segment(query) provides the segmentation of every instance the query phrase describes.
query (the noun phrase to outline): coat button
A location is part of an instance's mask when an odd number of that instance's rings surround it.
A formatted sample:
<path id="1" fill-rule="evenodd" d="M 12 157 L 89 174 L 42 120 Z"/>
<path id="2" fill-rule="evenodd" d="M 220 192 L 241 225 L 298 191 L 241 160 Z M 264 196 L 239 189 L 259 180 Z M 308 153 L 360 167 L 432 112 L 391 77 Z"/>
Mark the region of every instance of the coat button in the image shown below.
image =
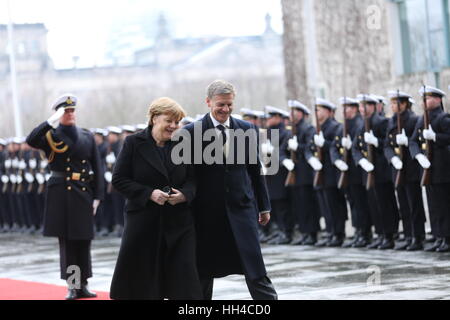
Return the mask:
<path id="1" fill-rule="evenodd" d="M 86 160 L 82 160 L 82 162 L 84 165 L 87 161 Z"/>
<path id="2" fill-rule="evenodd" d="M 67 176 L 66 181 L 70 181 L 71 179 L 72 178 L 68 177 Z"/>
<path id="3" fill-rule="evenodd" d="M 66 169 L 67 172 L 71 171 L 71 169 L 72 168 L 68 167 Z"/>
<path id="4" fill-rule="evenodd" d="M 71 185 L 70 187 L 69 185 L 67 188 L 68 191 L 71 191 L 72 189 Z"/>
<path id="5" fill-rule="evenodd" d="M 83 168 L 82 173 L 85 173 L 87 171 L 84 169 Z"/>
<path id="6" fill-rule="evenodd" d="M 70 162 L 72 160 L 69 158 L 67 158 L 67 162 Z"/>
<path id="7" fill-rule="evenodd" d="M 86 187 L 84 187 L 83 186 L 82 191 L 86 191 Z"/>
<path id="8" fill-rule="evenodd" d="M 85 179 L 83 178 L 80 180 L 83 182 L 85 182 Z"/>

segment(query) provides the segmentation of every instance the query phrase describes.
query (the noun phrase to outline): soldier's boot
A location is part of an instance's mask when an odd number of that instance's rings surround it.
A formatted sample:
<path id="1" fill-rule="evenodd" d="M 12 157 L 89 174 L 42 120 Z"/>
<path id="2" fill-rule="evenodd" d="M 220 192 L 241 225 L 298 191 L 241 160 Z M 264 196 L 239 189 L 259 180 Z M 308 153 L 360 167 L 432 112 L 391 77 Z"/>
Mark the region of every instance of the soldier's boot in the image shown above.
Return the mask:
<path id="1" fill-rule="evenodd" d="M 386 234 L 383 241 L 378 248 L 379 249 L 381 250 L 394 249 L 395 245 L 395 243 L 394 238 L 392 234 Z"/>
<path id="2" fill-rule="evenodd" d="M 439 246 L 436 250 L 436 252 L 450 252 L 450 237 L 445 237 L 442 242 L 441 246 Z"/>
<path id="3" fill-rule="evenodd" d="M 352 246 L 354 248 L 362 248 L 367 247 L 370 243 L 370 235 L 366 234 L 362 234 Z"/>
<path id="4" fill-rule="evenodd" d="M 316 247 L 323 247 L 327 246 L 328 243 L 332 240 L 332 236 L 330 235 L 328 235 L 326 236 L 315 244 Z"/>
<path id="5" fill-rule="evenodd" d="M 328 247 L 341 247 L 344 241 L 345 237 L 345 235 L 343 234 L 334 234 L 332 238 L 327 244 Z"/>
<path id="6" fill-rule="evenodd" d="M 308 234 L 302 244 L 302 245 L 311 246 L 315 245 L 317 242 L 317 233 L 312 233 Z"/>
<path id="7" fill-rule="evenodd" d="M 430 246 L 424 249 L 427 252 L 435 252 L 437 249 L 438 248 L 442 245 L 443 239 L 444 238 L 436 238 L 435 242 Z"/>
<path id="8" fill-rule="evenodd" d="M 408 251 L 414 251 L 423 250 L 423 245 L 424 237 L 413 237 L 411 243 L 406 249 Z"/>
<path id="9" fill-rule="evenodd" d="M 274 238 L 267 242 L 268 244 L 275 245 L 282 245 L 290 243 L 293 240 L 284 232 L 280 232 L 278 237 Z"/>
<path id="10" fill-rule="evenodd" d="M 400 242 L 395 246 L 394 250 L 400 251 L 401 250 L 406 250 L 408 246 L 410 246 L 412 242 L 412 238 L 410 237 L 406 237 L 404 241 Z"/>
<path id="11" fill-rule="evenodd" d="M 368 249 L 377 249 L 382 243 L 384 239 L 384 236 L 382 235 L 378 235 L 378 236 L 372 243 L 367 246 Z"/>
<path id="12" fill-rule="evenodd" d="M 70 289 L 69 287 L 68 292 L 65 298 L 67 300 L 75 300 L 79 299 L 79 297 L 78 290 L 76 289 Z"/>
<path id="13" fill-rule="evenodd" d="M 303 234 L 296 238 L 294 238 L 290 244 L 293 245 L 304 245 L 304 242 L 308 236 L 307 234 Z"/>
<path id="14" fill-rule="evenodd" d="M 349 248 L 354 246 L 357 242 L 361 236 L 361 230 L 357 229 L 354 236 L 352 240 L 347 242 L 343 243 L 342 247 L 345 248 Z"/>
<path id="15" fill-rule="evenodd" d="M 93 292 L 91 292 L 88 288 L 88 286 L 87 281 L 86 283 L 81 285 L 81 289 L 78 290 L 78 294 L 79 298 L 93 298 L 97 297 L 97 294 Z"/>
<path id="16" fill-rule="evenodd" d="M 108 236 L 109 232 L 107 228 L 102 228 L 99 232 L 99 234 L 97 234 L 101 237 L 105 237 Z"/>

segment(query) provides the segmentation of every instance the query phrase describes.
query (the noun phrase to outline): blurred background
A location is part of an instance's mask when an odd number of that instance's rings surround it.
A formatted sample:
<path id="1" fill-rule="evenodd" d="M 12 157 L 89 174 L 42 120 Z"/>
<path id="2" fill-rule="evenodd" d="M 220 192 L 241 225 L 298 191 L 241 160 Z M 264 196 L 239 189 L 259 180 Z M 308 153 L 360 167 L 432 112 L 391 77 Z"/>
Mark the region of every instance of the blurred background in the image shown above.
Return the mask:
<path id="1" fill-rule="evenodd" d="M 70 92 L 78 96 L 80 107 L 78 114 L 79 125 L 86 128 L 143 123 L 149 102 L 160 96 L 169 96 L 180 102 L 192 116 L 207 112 L 204 100 L 206 88 L 211 81 L 223 78 L 235 84 L 238 91 L 236 110 L 244 107 L 260 110 L 267 104 L 286 109 L 287 99 L 298 99 L 309 106 L 316 95 L 337 103 L 339 96 L 366 93 L 385 95 L 387 91 L 399 89 L 413 94 L 418 102 L 414 110 L 421 113 L 419 89 L 423 82 L 446 90 L 450 84 L 450 45 L 449 0 L 215 0 L 118 0 L 114 1 L 60 0 L 0 0 L 0 138 L 26 134 L 51 114 L 50 106 L 59 95 Z M 14 68 L 10 56 L 14 52 Z"/>

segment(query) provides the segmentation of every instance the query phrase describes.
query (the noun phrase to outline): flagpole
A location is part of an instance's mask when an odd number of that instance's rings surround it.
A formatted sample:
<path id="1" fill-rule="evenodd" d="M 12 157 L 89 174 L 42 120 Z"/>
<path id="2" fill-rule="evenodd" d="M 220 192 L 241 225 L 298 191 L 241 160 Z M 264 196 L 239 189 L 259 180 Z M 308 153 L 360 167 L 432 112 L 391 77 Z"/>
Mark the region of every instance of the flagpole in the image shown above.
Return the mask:
<path id="1" fill-rule="evenodd" d="M 10 0 L 6 0 L 7 5 L 8 19 L 8 24 L 7 28 L 8 32 L 9 57 L 10 66 L 11 86 L 13 107 L 14 113 L 14 117 L 15 135 L 18 137 L 22 137 L 23 135 L 19 102 L 17 86 L 16 66 L 15 61 L 15 49 L 13 35 L 13 25 L 11 11 Z"/>

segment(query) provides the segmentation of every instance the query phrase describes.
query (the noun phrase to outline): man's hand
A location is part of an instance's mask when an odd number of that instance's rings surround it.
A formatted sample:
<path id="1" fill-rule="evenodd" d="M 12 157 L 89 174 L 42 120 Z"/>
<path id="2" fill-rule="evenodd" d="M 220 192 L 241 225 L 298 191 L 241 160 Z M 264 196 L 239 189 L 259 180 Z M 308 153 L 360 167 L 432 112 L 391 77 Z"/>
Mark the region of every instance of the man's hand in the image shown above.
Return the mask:
<path id="1" fill-rule="evenodd" d="M 176 189 L 172 188 L 172 192 L 174 193 L 169 196 L 168 203 L 174 206 L 180 203 L 186 202 L 187 200 L 183 193 L 180 191 Z"/>
<path id="2" fill-rule="evenodd" d="M 168 201 L 170 196 L 162 191 L 158 189 L 157 189 L 152 192 L 150 199 L 151 200 L 158 204 L 162 206 L 164 205 L 166 201 Z"/>
<path id="3" fill-rule="evenodd" d="M 416 155 L 416 159 L 422 167 L 424 169 L 429 169 L 431 167 L 431 163 L 430 162 L 426 156 L 420 153 Z"/>
<path id="4" fill-rule="evenodd" d="M 318 171 L 322 170 L 323 166 L 319 159 L 315 157 L 311 157 L 308 161 L 308 164 L 312 167 L 314 171 Z"/>
<path id="5" fill-rule="evenodd" d="M 342 146 L 348 150 L 350 150 L 352 147 L 352 141 L 350 135 L 346 135 L 348 136 L 342 138 L 341 142 Z"/>
<path id="6" fill-rule="evenodd" d="M 341 159 L 337 159 L 334 163 L 334 164 L 341 172 L 345 172 L 349 170 L 349 168 L 347 164 L 348 163 L 346 163 L 342 160 Z"/>
<path id="7" fill-rule="evenodd" d="M 373 133 L 372 129 L 369 134 L 367 131 L 364 135 L 364 139 L 367 144 L 370 144 L 376 147 L 379 145 L 378 140 Z"/>
<path id="8" fill-rule="evenodd" d="M 288 150 L 296 152 L 298 148 L 298 143 L 297 136 L 293 137 L 293 138 L 288 140 Z"/>
<path id="9" fill-rule="evenodd" d="M 319 132 L 321 133 L 314 135 L 314 142 L 317 147 L 321 148 L 323 147 L 325 143 L 325 139 L 322 131 Z"/>
<path id="10" fill-rule="evenodd" d="M 358 163 L 367 173 L 372 172 L 374 169 L 374 165 L 366 159 L 364 158 L 362 158 Z"/>
<path id="11" fill-rule="evenodd" d="M 265 212 L 267 213 L 260 213 L 259 215 L 259 219 L 258 221 L 260 225 L 265 226 L 269 223 L 271 216 L 270 217 L 270 212 Z"/>
<path id="12" fill-rule="evenodd" d="M 58 127 L 60 119 L 64 114 L 65 113 L 65 109 L 63 108 L 59 108 L 47 121 L 47 123 L 55 129 Z"/>
<path id="13" fill-rule="evenodd" d="M 399 146 L 403 146 L 408 147 L 408 137 L 406 136 L 405 129 L 403 129 L 401 134 L 397 134 L 396 137 L 396 141 Z"/>
<path id="14" fill-rule="evenodd" d="M 274 148 L 270 141 L 267 141 L 261 145 L 261 151 L 265 156 L 272 154 L 274 150 Z"/>
<path id="15" fill-rule="evenodd" d="M 427 129 L 423 130 L 423 136 L 426 140 L 430 140 L 435 142 L 436 140 L 436 134 L 430 124 L 429 129 Z"/>
<path id="16" fill-rule="evenodd" d="M 403 163 L 399 157 L 398 156 L 394 156 L 393 158 L 392 156 L 391 162 L 393 166 L 396 170 L 402 170 L 403 168 Z"/>
<path id="17" fill-rule="evenodd" d="M 284 159 L 282 163 L 285 168 L 289 171 L 293 171 L 295 167 L 295 163 L 290 159 Z"/>
<path id="18" fill-rule="evenodd" d="M 95 199 L 93 202 L 93 215 L 95 216 L 100 203 L 100 200 Z"/>

